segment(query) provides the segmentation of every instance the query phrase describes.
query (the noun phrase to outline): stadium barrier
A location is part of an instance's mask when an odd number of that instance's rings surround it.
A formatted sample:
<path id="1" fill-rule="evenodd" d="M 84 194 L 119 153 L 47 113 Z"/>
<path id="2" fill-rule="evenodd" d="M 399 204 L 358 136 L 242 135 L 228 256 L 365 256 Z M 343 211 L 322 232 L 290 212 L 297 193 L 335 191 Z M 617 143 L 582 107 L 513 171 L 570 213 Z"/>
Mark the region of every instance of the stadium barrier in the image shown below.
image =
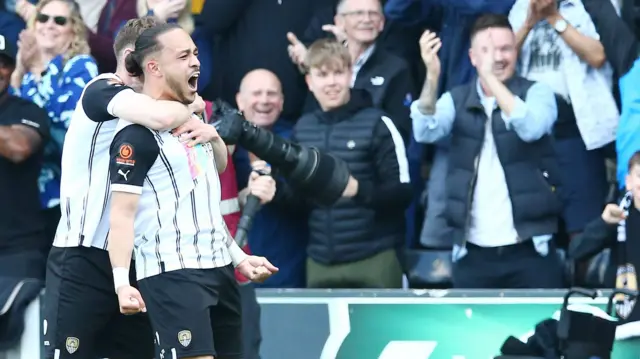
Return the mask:
<path id="1" fill-rule="evenodd" d="M 551 316 L 560 308 L 564 291 L 537 290 L 529 291 L 390 290 L 386 291 L 366 290 L 259 290 L 258 296 L 262 309 L 262 359 L 297 358 L 302 359 L 487 359 L 496 354 L 505 338 L 510 335 L 523 338 L 530 334 L 536 323 Z M 40 358 L 42 338 L 39 303 L 34 303 L 27 312 L 27 326 L 21 346 L 8 359 L 29 359 Z M 637 359 L 640 355 L 640 339 L 616 342 L 612 359 Z M 603 297 L 592 300 L 585 298 L 574 298 L 571 303 L 586 303 L 604 307 L 608 293 L 603 290 Z"/>

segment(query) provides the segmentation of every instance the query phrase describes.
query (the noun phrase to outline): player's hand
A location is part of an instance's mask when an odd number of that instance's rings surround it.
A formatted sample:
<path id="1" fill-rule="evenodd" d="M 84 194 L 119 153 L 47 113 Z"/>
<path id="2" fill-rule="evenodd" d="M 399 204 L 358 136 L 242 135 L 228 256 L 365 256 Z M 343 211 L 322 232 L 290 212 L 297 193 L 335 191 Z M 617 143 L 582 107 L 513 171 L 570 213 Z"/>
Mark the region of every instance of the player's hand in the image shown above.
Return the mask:
<path id="1" fill-rule="evenodd" d="M 146 307 L 144 302 L 139 291 L 135 288 L 131 286 L 122 286 L 118 288 L 117 293 L 119 304 L 121 314 L 130 315 L 135 314 L 141 312 L 146 312 Z"/>
<path id="2" fill-rule="evenodd" d="M 200 95 L 196 94 L 195 100 L 191 103 L 188 107 L 191 112 L 196 114 L 200 114 L 204 113 L 206 107 L 206 103 L 205 102 Z"/>
<path id="3" fill-rule="evenodd" d="M 172 131 L 172 135 L 179 137 L 182 142 L 188 142 L 188 146 L 192 147 L 198 144 L 200 144 L 222 140 L 216 130 L 214 126 L 203 123 L 198 117 L 194 117 Z"/>
<path id="4" fill-rule="evenodd" d="M 279 269 L 271 264 L 265 257 L 253 256 L 249 256 L 239 264 L 236 268 L 238 272 L 254 283 L 262 283 L 272 275 L 278 272 Z"/>
<path id="5" fill-rule="evenodd" d="M 605 208 L 602 214 L 602 219 L 607 223 L 613 225 L 618 224 L 626 218 L 624 211 L 616 204 L 608 204 Z"/>

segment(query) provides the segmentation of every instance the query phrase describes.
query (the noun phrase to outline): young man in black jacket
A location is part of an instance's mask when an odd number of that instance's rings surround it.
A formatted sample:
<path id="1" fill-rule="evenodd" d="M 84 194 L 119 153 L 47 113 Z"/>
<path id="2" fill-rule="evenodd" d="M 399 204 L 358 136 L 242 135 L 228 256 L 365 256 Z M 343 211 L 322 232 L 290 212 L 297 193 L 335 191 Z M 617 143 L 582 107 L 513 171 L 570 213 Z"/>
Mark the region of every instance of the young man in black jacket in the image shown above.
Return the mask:
<path id="1" fill-rule="evenodd" d="M 307 283 L 309 287 L 372 288 L 400 288 L 402 283 L 402 272 L 396 251 L 403 241 L 405 233 L 404 211 L 412 198 L 405 147 L 401 135 L 391 119 L 382 111 L 373 107 L 371 97 L 364 91 L 350 90 L 352 72 L 350 55 L 346 48 L 334 40 L 322 39 L 310 46 L 305 63 L 308 68 L 306 79 L 309 88 L 320 104 L 321 109 L 302 117 L 295 126 L 293 136 L 301 144 L 315 147 L 347 162 L 352 175 L 352 179 L 342 199 L 328 209 L 308 204 L 309 213 L 309 239 L 307 269 Z M 281 197 L 293 197 L 291 192 L 288 196 L 278 187 Z"/>
<path id="2" fill-rule="evenodd" d="M 640 151 L 636 151 L 628 162 L 628 172 L 625 180 L 626 192 L 619 204 L 612 203 L 606 206 L 601 216 L 588 224 L 583 232 L 571 240 L 569 250 L 569 256 L 576 260 L 586 259 L 606 248 L 611 248 L 611 257 L 605 276 L 605 286 L 614 287 L 620 289 L 638 290 L 637 271 L 640 266 Z M 616 306 L 616 312 L 623 322 L 633 322 L 640 321 L 640 310 L 636 309 L 635 300 L 620 295 L 620 300 Z"/>

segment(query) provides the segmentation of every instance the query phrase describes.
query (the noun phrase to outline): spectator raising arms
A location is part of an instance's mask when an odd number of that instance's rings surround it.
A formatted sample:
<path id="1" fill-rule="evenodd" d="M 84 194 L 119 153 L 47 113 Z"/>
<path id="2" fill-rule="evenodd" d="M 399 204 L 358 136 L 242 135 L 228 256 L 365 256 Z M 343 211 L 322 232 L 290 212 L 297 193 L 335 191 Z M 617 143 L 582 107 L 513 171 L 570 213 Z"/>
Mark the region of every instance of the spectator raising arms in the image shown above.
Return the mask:
<path id="1" fill-rule="evenodd" d="M 86 83 L 97 75 L 97 66 L 90 53 L 87 37 L 87 31 L 80 14 L 78 5 L 74 1 L 66 0 L 41 0 L 37 6 L 35 15 L 28 24 L 28 28 L 20 34 L 17 66 L 11 78 L 11 85 L 18 96 L 30 100 L 46 110 L 51 122 L 51 139 L 45 150 L 45 158 L 39 181 L 42 205 L 47 210 L 47 232 L 52 240 L 60 215 L 59 205 L 60 185 L 60 167 L 62 146 L 71 116 Z"/>
<path id="2" fill-rule="evenodd" d="M 604 153 L 600 148 L 614 141 L 619 115 L 612 92 L 612 69 L 606 61 L 604 49 L 592 20 L 580 1 L 532 0 L 518 0 L 511 9 L 509 19 L 516 33 L 516 41 L 519 52 L 518 74 L 527 79 L 545 84 L 553 90 L 557 98 L 558 116 L 553 129 L 554 145 L 560 165 L 559 175 L 562 186 L 558 193 L 564 207 L 563 216 L 567 232 L 573 236 L 581 232 L 591 219 L 599 215 L 605 202 L 608 189 Z"/>
<path id="3" fill-rule="evenodd" d="M 427 30 L 420 40 L 421 54 L 427 70 L 427 74 L 421 97 L 411 105 L 414 135 L 418 142 L 432 143 L 450 135 L 451 143 L 446 191 L 447 197 L 446 208 L 447 218 L 453 229 L 453 282 L 455 288 L 562 288 L 561 268 L 551 236 L 557 231 L 558 201 L 547 179 L 554 178 L 557 168 L 549 135 L 557 115 L 557 108 L 553 92 L 544 85 L 534 83 L 514 75 L 517 53 L 514 34 L 506 16 L 492 14 L 479 17 L 471 32 L 470 60 L 478 73 L 477 79 L 448 91 L 437 100 L 437 86 L 441 72 L 440 61 L 437 54 L 442 42 L 433 33 Z"/>
<path id="4" fill-rule="evenodd" d="M 352 173 L 342 198 L 330 207 L 323 207 L 310 203 L 286 186 L 278 186 L 274 202 L 280 199 L 294 205 L 300 205 L 309 210 L 309 239 L 307 267 L 307 286 L 313 288 L 400 288 L 402 284 L 402 270 L 396 251 L 403 241 L 405 234 L 404 211 L 411 201 L 411 192 L 405 146 L 400 134 L 393 122 L 382 110 L 375 108 L 367 91 L 350 89 L 352 74 L 351 56 L 343 45 L 333 40 L 321 39 L 310 46 L 305 62 L 310 70 L 306 77 L 309 88 L 323 110 L 306 114 L 296 122 L 292 138 L 304 146 L 317 148 L 345 161 Z"/>
<path id="5" fill-rule="evenodd" d="M 407 98 L 411 99 L 412 80 L 408 66 L 405 60 L 396 55 L 385 50 L 377 41 L 385 25 L 385 20 L 380 0 L 341 0 L 335 9 L 334 24 L 326 24 L 321 27 L 326 34 L 332 33 L 339 42 L 343 43 L 347 48 L 351 57 L 351 65 L 352 75 L 350 83 L 352 88 L 368 91 L 372 98 L 373 105 L 383 110 L 394 122 L 406 142 L 410 139 L 411 127 L 408 107 L 405 103 Z M 288 33 L 287 38 L 290 43 L 288 50 L 289 56 L 295 64 L 303 66 L 307 50 L 304 44 L 292 33 Z M 319 108 L 318 102 L 310 95 L 307 99 L 305 113 Z M 314 32 L 313 26 L 318 24 L 311 23 L 305 34 Z"/>

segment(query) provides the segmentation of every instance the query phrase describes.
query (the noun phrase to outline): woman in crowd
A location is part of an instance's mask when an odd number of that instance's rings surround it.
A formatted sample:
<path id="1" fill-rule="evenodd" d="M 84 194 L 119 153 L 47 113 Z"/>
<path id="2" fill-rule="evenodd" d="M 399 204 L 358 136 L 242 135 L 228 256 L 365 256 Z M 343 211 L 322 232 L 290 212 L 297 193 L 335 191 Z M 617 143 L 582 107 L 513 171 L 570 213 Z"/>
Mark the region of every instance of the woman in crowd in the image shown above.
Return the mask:
<path id="1" fill-rule="evenodd" d="M 88 42 L 91 49 L 91 53 L 98 64 L 100 73 L 107 72 L 114 72 L 117 64 L 115 56 L 112 48 L 114 39 L 119 29 L 130 19 L 137 17 L 136 10 L 136 2 L 133 0 L 83 0 L 77 2 L 80 8 L 81 15 L 88 32 Z M 26 22 L 35 14 L 37 0 L 16 0 L 15 12 Z"/>
<path id="2" fill-rule="evenodd" d="M 87 37 L 87 31 L 80 14 L 78 6 L 73 0 L 41 0 L 28 22 L 27 29 L 20 34 L 18 46 L 18 60 L 10 83 L 17 95 L 30 100 L 46 110 L 51 121 L 51 138 L 45 150 L 45 157 L 39 181 L 42 204 L 46 212 L 47 224 L 47 233 L 52 240 L 60 215 L 59 203 L 60 181 L 60 168 L 62 145 L 73 112 L 86 83 L 97 75 L 97 66 L 90 53 Z"/>

